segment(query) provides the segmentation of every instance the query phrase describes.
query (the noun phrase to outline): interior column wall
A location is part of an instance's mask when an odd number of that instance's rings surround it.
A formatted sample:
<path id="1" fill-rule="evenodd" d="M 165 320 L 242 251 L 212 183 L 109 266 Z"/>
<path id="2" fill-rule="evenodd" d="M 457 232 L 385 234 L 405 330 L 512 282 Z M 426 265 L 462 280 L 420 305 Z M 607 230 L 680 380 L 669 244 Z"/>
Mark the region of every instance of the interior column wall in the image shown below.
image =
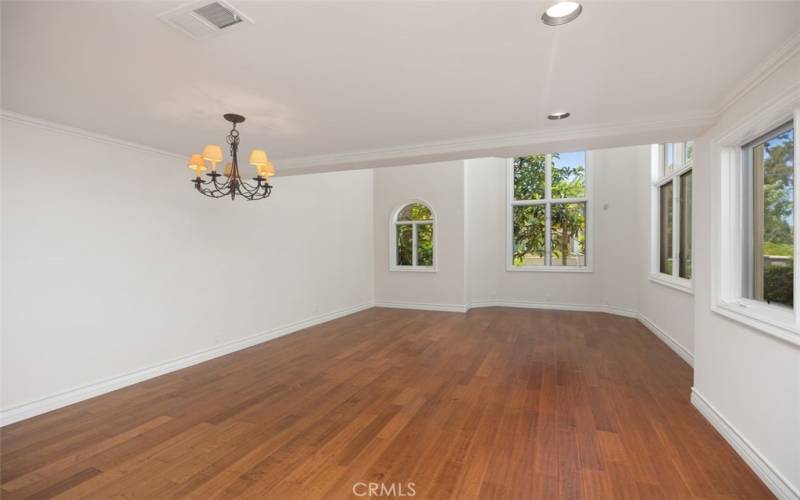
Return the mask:
<path id="1" fill-rule="evenodd" d="M 637 237 L 640 242 L 642 253 L 637 273 L 638 279 L 638 311 L 641 319 L 648 327 L 654 330 L 675 350 L 688 362 L 693 362 L 694 342 L 694 297 L 692 293 L 676 289 L 651 280 L 651 258 L 654 252 L 658 252 L 659 248 L 652 248 L 651 238 L 654 230 L 652 212 L 654 208 L 651 202 L 652 190 L 651 161 L 649 148 L 641 148 L 639 152 L 640 158 L 636 161 L 644 166 L 636 172 L 638 176 L 633 179 L 639 201 L 637 207 L 639 232 Z M 696 161 L 693 171 L 693 178 L 697 175 L 696 169 L 705 168 Z M 698 198 L 696 185 L 693 193 L 695 202 Z M 697 228 L 693 228 L 694 237 L 698 237 Z"/>
<path id="2" fill-rule="evenodd" d="M 465 235 L 464 164 L 462 160 L 409 166 L 377 168 L 374 173 L 375 275 L 375 298 L 378 305 L 398 307 L 413 307 L 460 311 L 465 310 Z M 390 231 L 394 230 L 391 218 L 392 213 L 406 203 L 414 200 L 425 201 L 433 209 L 436 220 L 435 233 L 435 246 L 436 272 L 390 271 Z"/>

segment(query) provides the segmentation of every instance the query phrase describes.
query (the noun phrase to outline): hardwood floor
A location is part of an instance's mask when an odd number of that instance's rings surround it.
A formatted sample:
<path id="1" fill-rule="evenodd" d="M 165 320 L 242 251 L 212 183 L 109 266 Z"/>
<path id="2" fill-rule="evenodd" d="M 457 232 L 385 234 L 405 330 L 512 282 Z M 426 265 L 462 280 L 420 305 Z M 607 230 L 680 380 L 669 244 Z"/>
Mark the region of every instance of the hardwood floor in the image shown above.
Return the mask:
<path id="1" fill-rule="evenodd" d="M 374 308 L 1 429 L 2 498 L 277 498 L 352 498 L 373 488 L 373 493 L 416 494 L 416 498 L 638 498 L 772 498 L 768 490 L 689 402 L 692 369 L 635 320 L 603 314 L 496 308 L 479 309 L 463 314 Z"/>

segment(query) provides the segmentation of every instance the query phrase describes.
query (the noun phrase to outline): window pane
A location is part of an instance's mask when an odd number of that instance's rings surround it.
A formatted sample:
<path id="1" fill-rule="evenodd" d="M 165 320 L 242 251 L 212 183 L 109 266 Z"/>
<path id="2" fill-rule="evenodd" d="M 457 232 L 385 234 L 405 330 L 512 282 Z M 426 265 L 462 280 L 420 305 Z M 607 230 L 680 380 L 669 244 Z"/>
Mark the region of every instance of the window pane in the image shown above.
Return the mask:
<path id="1" fill-rule="evenodd" d="M 545 198 L 545 155 L 541 154 L 514 158 L 513 162 L 514 178 L 514 200 L 537 200 Z"/>
<path id="2" fill-rule="evenodd" d="M 680 222 L 679 233 L 680 241 L 679 276 L 690 280 L 692 273 L 692 170 L 680 176 Z"/>
<path id="3" fill-rule="evenodd" d="M 412 265 L 412 250 L 413 240 L 412 225 L 408 224 L 397 224 L 396 229 L 397 233 L 396 237 L 397 247 L 397 265 L 402 266 L 408 266 Z"/>
<path id="4" fill-rule="evenodd" d="M 419 224 L 417 227 L 417 265 L 422 266 L 433 266 L 433 224 Z"/>
<path id="5" fill-rule="evenodd" d="M 539 266 L 544 265 L 545 233 L 545 205 L 535 205 L 533 206 L 513 206 L 513 240 L 512 259 L 514 266 L 520 267 L 525 266 Z"/>
<path id="6" fill-rule="evenodd" d="M 564 203 L 551 205 L 551 266 L 585 266 L 586 220 L 586 203 Z"/>
<path id="7" fill-rule="evenodd" d="M 397 220 L 400 221 L 427 220 L 432 220 L 432 215 L 430 210 L 426 205 L 419 203 L 412 203 L 405 206 L 398 214 Z"/>
<path id="8" fill-rule="evenodd" d="M 694 145 L 693 141 L 688 141 L 690 142 L 685 143 L 685 164 L 689 164 L 693 162 L 694 156 Z"/>
<path id="9" fill-rule="evenodd" d="M 793 306 L 793 266 L 794 214 L 793 197 L 793 129 L 787 129 L 753 148 L 754 210 L 754 286 L 754 297 L 759 300 Z"/>
<path id="10" fill-rule="evenodd" d="M 672 143 L 664 144 L 664 170 L 663 174 L 668 175 L 674 171 L 675 163 L 674 145 Z"/>
<path id="11" fill-rule="evenodd" d="M 673 266 L 672 258 L 673 242 L 673 205 L 672 201 L 673 193 L 673 184 L 670 182 L 660 187 L 660 224 L 659 228 L 660 250 L 660 264 L 659 269 L 661 273 L 672 274 Z"/>
<path id="12" fill-rule="evenodd" d="M 560 153 L 552 155 L 551 182 L 551 193 L 553 198 L 579 198 L 585 196 L 585 172 L 586 156 L 585 152 L 573 152 L 571 153 Z"/>

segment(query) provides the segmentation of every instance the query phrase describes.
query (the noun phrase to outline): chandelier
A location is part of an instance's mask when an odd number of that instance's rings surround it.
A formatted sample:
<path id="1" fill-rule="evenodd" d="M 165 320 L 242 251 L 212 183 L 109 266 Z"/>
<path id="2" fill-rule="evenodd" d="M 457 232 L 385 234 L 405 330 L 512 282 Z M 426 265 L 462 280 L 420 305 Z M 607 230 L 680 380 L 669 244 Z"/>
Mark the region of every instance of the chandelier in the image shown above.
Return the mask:
<path id="1" fill-rule="evenodd" d="M 222 174 L 217 172 L 217 164 L 223 161 L 222 148 L 217 145 L 207 145 L 204 149 L 202 154 L 191 154 L 187 167 L 195 172 L 195 177 L 192 181 L 199 192 L 207 197 L 220 198 L 228 196 L 233 200 L 238 195 L 250 200 L 259 200 L 270 196 L 273 187 L 269 184 L 269 178 L 275 175 L 275 171 L 264 150 L 253 149 L 248 162 L 256 168 L 256 175 L 250 183 L 241 176 L 238 163 L 239 132 L 236 128 L 237 124 L 244 122 L 246 117 L 236 114 L 225 114 L 223 118 L 233 124 L 226 141 L 230 147 L 231 161 L 227 163 Z M 211 179 L 202 180 L 203 173 L 207 171 L 206 160 L 211 164 L 211 171 L 204 175 Z M 220 181 L 219 177 L 226 177 Z"/>

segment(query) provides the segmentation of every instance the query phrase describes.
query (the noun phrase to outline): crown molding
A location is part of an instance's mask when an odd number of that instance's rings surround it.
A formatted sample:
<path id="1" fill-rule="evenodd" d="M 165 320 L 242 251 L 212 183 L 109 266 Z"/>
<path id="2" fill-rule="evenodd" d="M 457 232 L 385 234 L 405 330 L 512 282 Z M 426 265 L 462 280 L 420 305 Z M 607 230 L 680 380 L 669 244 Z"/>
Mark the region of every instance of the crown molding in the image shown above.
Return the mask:
<path id="1" fill-rule="evenodd" d="M 736 103 L 788 62 L 791 58 L 800 53 L 800 31 L 787 40 L 783 45 L 743 78 L 741 82 L 728 93 L 723 100 L 717 114 L 720 116 Z"/>
<path id="2" fill-rule="evenodd" d="M 704 129 L 713 125 L 720 114 L 710 111 L 706 112 L 667 116 L 649 120 L 643 120 L 620 123 L 608 123 L 569 128 L 531 130 L 509 134 L 468 137 L 450 140 L 419 143 L 375 149 L 286 159 L 281 162 L 285 168 L 297 171 L 322 166 L 341 166 L 424 156 L 445 155 L 523 147 L 530 145 L 553 142 L 582 141 L 676 129 L 696 128 Z"/>
<path id="3" fill-rule="evenodd" d="M 751 113 L 747 120 L 737 122 L 734 126 L 715 133 L 713 141 L 723 146 L 737 146 L 756 138 L 764 130 L 768 130 L 780 125 L 792 117 L 792 110 L 800 104 L 800 82 L 796 82 L 788 87 L 782 92 L 763 102 L 759 109 Z"/>
<path id="4" fill-rule="evenodd" d="M 0 110 L 0 118 L 13 122 L 67 135 L 79 137 L 97 142 L 115 145 L 131 150 L 173 158 L 184 160 L 185 156 L 175 153 L 124 140 L 78 128 L 65 125 L 10 111 L 6 110 Z"/>

